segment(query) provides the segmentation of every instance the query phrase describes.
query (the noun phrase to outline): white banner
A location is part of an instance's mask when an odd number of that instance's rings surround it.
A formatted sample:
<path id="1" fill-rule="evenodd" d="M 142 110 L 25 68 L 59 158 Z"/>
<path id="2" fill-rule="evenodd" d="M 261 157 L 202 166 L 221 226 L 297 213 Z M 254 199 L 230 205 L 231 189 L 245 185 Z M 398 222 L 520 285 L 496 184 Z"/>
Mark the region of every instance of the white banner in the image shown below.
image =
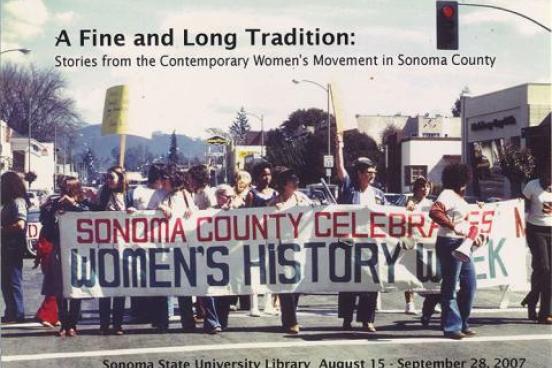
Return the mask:
<path id="1" fill-rule="evenodd" d="M 389 206 L 368 208 L 350 205 L 334 205 L 323 207 L 304 207 L 281 211 L 271 208 L 199 211 L 189 218 L 164 219 L 159 212 L 145 211 L 129 215 L 123 212 L 96 212 L 66 213 L 60 216 L 62 263 L 65 296 L 73 298 L 112 296 L 220 295 L 263 293 L 267 292 L 332 293 L 340 291 L 385 291 L 397 289 L 439 289 L 440 274 L 434 247 L 438 226 L 431 221 L 426 213 L 408 212 L 403 208 Z M 505 285 L 524 287 L 527 282 L 527 250 L 524 232 L 524 210 L 522 200 L 513 200 L 479 207 L 473 206 L 468 220 L 489 236 L 489 241 L 475 252 L 472 258 L 476 265 L 478 288 Z"/>

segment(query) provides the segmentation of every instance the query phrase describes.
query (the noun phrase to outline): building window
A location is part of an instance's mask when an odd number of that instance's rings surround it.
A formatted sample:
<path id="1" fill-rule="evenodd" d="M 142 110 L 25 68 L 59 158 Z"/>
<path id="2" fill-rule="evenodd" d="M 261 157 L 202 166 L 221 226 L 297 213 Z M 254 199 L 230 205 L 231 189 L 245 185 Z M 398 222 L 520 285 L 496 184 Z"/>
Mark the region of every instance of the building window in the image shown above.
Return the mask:
<path id="1" fill-rule="evenodd" d="M 418 177 L 422 176 L 427 178 L 427 166 L 425 165 L 408 165 L 404 167 L 405 179 L 405 185 L 409 186 L 413 184 L 413 183 Z"/>
<path id="2" fill-rule="evenodd" d="M 17 172 L 25 172 L 26 151 L 13 151 L 13 170 Z"/>

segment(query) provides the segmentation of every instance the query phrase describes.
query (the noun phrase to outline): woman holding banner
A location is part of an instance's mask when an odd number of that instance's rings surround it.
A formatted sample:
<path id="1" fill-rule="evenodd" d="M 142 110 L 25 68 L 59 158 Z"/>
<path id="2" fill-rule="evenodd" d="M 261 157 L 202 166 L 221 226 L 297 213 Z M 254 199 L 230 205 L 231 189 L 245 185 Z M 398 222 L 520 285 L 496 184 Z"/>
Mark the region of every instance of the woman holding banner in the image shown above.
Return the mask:
<path id="1" fill-rule="evenodd" d="M 407 201 L 406 206 L 407 211 L 423 212 L 428 213 L 434 203 L 426 197 L 431 193 L 431 182 L 423 177 L 417 177 L 413 184 L 413 196 Z M 435 311 L 436 307 L 440 301 L 441 297 L 440 293 L 420 292 L 420 295 L 424 296 L 424 300 L 422 308 L 422 313 L 421 322 L 424 327 L 428 326 L 432 315 Z M 410 302 L 414 305 L 413 298 L 414 293 L 411 291 L 405 291 L 405 298 L 410 297 Z M 410 296 L 406 296 L 408 292 Z"/>
<path id="2" fill-rule="evenodd" d="M 28 204 L 26 198 L 26 190 L 23 181 L 17 173 L 12 171 L 9 171 L 1 175 L 1 284 L 2 292 L 5 303 L 5 311 L 2 319 L 2 323 L 7 323 L 22 322 L 25 318 L 24 314 L 23 291 L 22 277 L 23 267 L 23 256 L 25 251 L 27 211 Z"/>
<path id="3" fill-rule="evenodd" d="M 203 165 L 195 165 L 188 172 L 190 176 L 190 184 L 194 194 L 194 202 L 198 209 L 201 210 L 216 207 L 216 200 L 213 189 L 208 186 L 209 178 L 209 174 L 207 166 Z M 203 297 L 198 297 L 198 303 L 205 310 L 204 323 L 204 331 L 210 334 L 219 334 L 222 330 L 221 325 L 216 311 L 215 302 L 213 297 L 205 296 Z"/>
<path id="4" fill-rule="evenodd" d="M 272 181 L 272 165 L 267 161 L 263 160 L 254 166 L 252 172 L 252 177 L 254 185 L 248 192 L 246 198 L 246 207 L 265 207 L 278 196 L 278 192 L 271 187 Z M 264 308 L 263 310 L 265 314 L 278 314 L 277 301 L 277 296 L 267 293 L 265 295 Z M 258 300 L 257 295 L 251 295 L 250 302 L 251 307 L 250 311 L 250 315 L 254 316 L 261 315 L 258 311 Z M 256 310 L 256 314 L 253 306 L 257 306 Z M 242 300 L 240 297 L 240 306 Z"/>
<path id="5" fill-rule="evenodd" d="M 230 305 L 236 300 L 236 296 L 218 296 L 214 297 L 216 310 L 222 330 L 226 329 L 228 325 L 228 318 L 230 310 Z M 216 187 L 215 194 L 217 204 L 215 208 L 229 210 L 227 209 L 233 208 L 232 203 L 236 197 L 235 193 L 235 189 L 230 186 L 226 184 L 222 184 Z"/>
<path id="6" fill-rule="evenodd" d="M 283 210 L 298 206 L 309 206 L 313 203 L 306 195 L 298 190 L 299 184 L 299 179 L 297 175 L 293 170 L 286 168 L 279 172 L 276 182 L 279 195 L 269 202 L 269 205 L 275 206 L 279 210 Z M 279 295 L 281 311 L 281 320 L 284 331 L 291 334 L 299 334 L 300 328 L 297 319 L 296 313 L 299 297 L 299 293 L 285 293 Z"/>
<path id="7" fill-rule="evenodd" d="M 470 170 L 465 164 L 455 163 L 445 167 L 442 173 L 442 179 L 443 189 L 429 211 L 431 219 L 440 226 L 435 247 L 437 256 L 440 263 L 442 278 L 441 288 L 442 326 L 445 336 L 456 340 L 476 335 L 475 331 L 470 328 L 468 322 L 476 290 L 476 283 L 475 266 L 471 259 L 463 262 L 454 257 L 453 253 L 463 242 L 467 238 L 470 231 L 468 222 L 466 221 L 469 211 L 469 206 L 464 197 L 465 191 L 470 179 Z M 481 240 L 478 236 L 475 245 L 481 246 Z M 456 293 L 457 283 L 460 283 L 460 290 Z"/>
<path id="8" fill-rule="evenodd" d="M 59 318 L 62 327 L 58 333 L 60 337 L 68 336 L 72 337 L 77 335 L 76 325 L 80 316 L 81 303 L 81 299 L 68 299 L 63 297 L 63 286 L 61 260 L 60 235 L 56 215 L 65 212 L 77 212 L 88 211 L 89 207 L 85 198 L 80 182 L 75 177 L 66 177 L 60 187 L 61 191 L 60 196 L 42 207 L 40 219 L 43 227 L 41 233 L 45 238 L 53 244 L 53 249 L 49 257 L 49 265 L 47 273 L 44 278 L 43 290 L 47 289 L 47 295 L 55 295 L 57 299 Z"/>
<path id="9" fill-rule="evenodd" d="M 128 201 L 127 213 L 131 214 L 137 211 L 149 210 L 153 210 L 157 208 L 157 204 L 153 203 L 156 197 L 155 193 L 162 187 L 162 176 L 165 171 L 163 165 L 157 164 L 151 164 L 148 171 L 147 185 L 143 186 L 139 186 L 127 192 Z M 151 314 L 150 305 L 151 297 L 131 297 L 131 314 L 134 322 L 141 323 L 151 322 Z"/>
<path id="10" fill-rule="evenodd" d="M 527 242 L 531 252 L 532 258 L 531 292 L 525 298 L 522 302 L 522 305 L 527 305 L 528 309 L 529 319 L 536 320 L 542 324 L 552 324 L 551 306 L 552 284 L 551 264 L 552 260 L 551 238 L 552 226 L 552 191 L 550 169 L 550 163 L 544 163 L 543 168 L 539 172 L 539 178 L 528 182 L 523 191 L 524 196 L 528 207 L 527 226 Z M 535 308 L 540 296 L 540 307 L 538 315 Z"/>
<path id="11" fill-rule="evenodd" d="M 105 183 L 99 191 L 97 207 L 93 209 L 101 211 L 125 211 L 127 206 L 125 193 L 127 188 L 125 176 L 123 167 L 118 166 L 114 166 L 108 169 L 105 178 Z M 103 336 L 109 334 L 109 328 L 111 316 L 115 335 L 124 335 L 122 327 L 125 302 L 125 297 L 101 297 L 99 301 L 100 332 Z"/>
<path id="12" fill-rule="evenodd" d="M 161 188 L 157 190 L 152 201 L 153 207 L 162 211 L 166 218 L 179 217 L 189 217 L 191 211 L 197 210 L 193 202 L 190 194 L 184 189 L 185 179 L 185 174 L 174 166 L 163 169 L 161 176 L 162 182 Z M 169 326 L 169 308 L 167 296 L 157 296 L 151 298 L 150 302 L 152 310 L 152 324 L 162 333 L 167 331 Z M 191 332 L 195 331 L 195 321 L 193 317 L 192 302 L 191 296 L 179 296 L 178 300 L 181 317 L 181 324 L 184 332 Z"/>
<path id="13" fill-rule="evenodd" d="M 376 166 L 370 158 L 360 157 L 355 160 L 353 164 L 354 177 L 349 176 L 345 168 L 343 152 L 344 145 L 342 133 L 337 135 L 336 160 L 336 167 L 338 177 L 341 183 L 338 203 L 343 204 L 356 204 L 364 206 L 381 205 L 386 204 L 385 198 L 382 191 L 372 186 L 376 176 Z M 338 298 L 338 314 L 339 318 L 343 318 L 343 329 L 348 330 L 352 329 L 351 323 L 352 323 L 355 301 L 358 296 L 359 301 L 357 308 L 357 321 L 362 322 L 363 330 L 370 332 L 377 332 L 374 325 L 377 302 L 378 292 L 361 292 L 357 293 L 345 292 L 340 292 Z"/>

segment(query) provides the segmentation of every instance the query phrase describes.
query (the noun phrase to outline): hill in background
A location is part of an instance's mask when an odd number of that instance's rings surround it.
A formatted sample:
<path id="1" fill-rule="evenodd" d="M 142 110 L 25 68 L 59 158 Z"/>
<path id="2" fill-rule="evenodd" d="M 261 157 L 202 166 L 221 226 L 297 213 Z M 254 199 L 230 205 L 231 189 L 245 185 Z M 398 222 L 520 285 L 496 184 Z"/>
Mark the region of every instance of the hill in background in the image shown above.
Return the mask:
<path id="1" fill-rule="evenodd" d="M 78 138 L 74 147 L 73 155 L 77 158 L 77 163 L 84 152 L 90 147 L 95 155 L 98 170 L 103 171 L 116 162 L 116 160 L 113 153 L 118 152 L 119 140 L 119 136 L 115 135 L 101 136 L 101 125 L 88 125 L 79 130 L 80 135 Z M 151 139 L 128 135 L 126 141 L 126 166 L 132 169 L 136 164 L 140 165 L 149 160 L 158 159 L 162 156 L 166 157 L 169 152 L 171 133 L 154 132 Z M 179 149 L 180 156 L 185 160 L 189 159 L 197 162 L 196 158 L 203 162 L 206 150 L 206 144 L 200 139 L 194 139 L 187 136 L 177 134 L 177 145 Z"/>

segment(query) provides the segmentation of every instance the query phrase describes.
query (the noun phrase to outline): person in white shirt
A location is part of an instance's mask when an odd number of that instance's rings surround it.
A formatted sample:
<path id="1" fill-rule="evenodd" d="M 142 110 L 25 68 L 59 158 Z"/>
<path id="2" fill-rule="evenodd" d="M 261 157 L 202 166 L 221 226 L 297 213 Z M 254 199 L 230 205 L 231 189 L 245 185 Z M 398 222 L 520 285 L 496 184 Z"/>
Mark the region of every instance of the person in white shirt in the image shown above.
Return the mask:
<path id="1" fill-rule="evenodd" d="M 161 210 L 166 218 L 188 217 L 192 212 L 197 210 L 196 206 L 185 198 L 184 185 L 184 173 L 175 166 L 169 166 L 162 174 L 162 187 L 156 191 L 152 199 L 152 205 L 156 205 L 156 209 Z M 154 321 L 153 324 L 160 332 L 166 332 L 169 326 L 168 305 L 168 297 L 162 296 L 152 298 L 151 307 Z M 181 323 L 183 332 L 191 332 L 195 331 L 195 321 L 193 317 L 192 304 L 192 296 L 178 296 L 178 302 L 181 315 Z"/>
<path id="2" fill-rule="evenodd" d="M 551 262 L 552 256 L 551 242 L 552 220 L 552 191 L 550 169 L 550 163 L 545 163 L 543 168 L 539 171 L 539 178 L 529 181 L 523 189 L 523 194 L 525 198 L 528 209 L 526 235 L 527 233 L 527 242 L 532 255 L 532 260 L 531 291 L 522 301 L 522 305 L 527 305 L 528 309 L 529 319 L 536 320 L 542 324 L 552 324 L 551 306 L 552 286 Z M 535 308 L 540 296 L 540 307 L 538 315 Z"/>
<path id="3" fill-rule="evenodd" d="M 312 201 L 303 193 L 298 190 L 299 186 L 299 178 L 293 170 L 285 168 L 279 172 L 276 182 L 279 195 L 269 202 L 268 206 L 275 206 L 278 210 L 283 210 L 298 206 L 308 206 L 312 205 Z M 283 293 L 279 295 L 281 314 L 281 320 L 284 332 L 292 334 L 298 334 L 300 330 L 296 313 L 298 305 L 299 293 Z"/>
<path id="4" fill-rule="evenodd" d="M 428 214 L 434 202 L 427 198 L 431 191 L 431 182 L 423 177 L 417 177 L 413 184 L 413 196 L 406 202 L 406 208 L 408 211 L 425 212 Z M 441 295 L 437 293 L 420 292 L 419 294 L 424 297 L 421 321 L 422 325 L 426 327 L 428 326 L 432 315 L 435 311 L 436 307 L 440 301 Z M 414 293 L 411 291 L 405 291 L 406 308 L 404 313 L 411 314 L 416 314 L 416 311 L 414 301 Z"/>
<path id="5" fill-rule="evenodd" d="M 162 187 L 162 181 L 163 165 L 154 164 L 150 166 L 148 173 L 148 180 L 146 186 L 139 186 L 130 191 L 129 192 L 129 206 L 128 210 L 147 210 L 156 209 L 153 205 L 153 200 L 155 192 Z"/>
<path id="6" fill-rule="evenodd" d="M 467 221 L 467 216 L 469 212 L 469 206 L 464 197 L 465 191 L 471 177 L 469 169 L 465 164 L 455 163 L 445 167 L 442 173 L 442 179 L 443 189 L 429 211 L 431 219 L 440 226 L 435 247 L 437 256 L 440 264 L 442 277 L 441 290 L 442 326 L 445 337 L 458 340 L 466 337 L 470 337 L 476 334 L 474 330 L 470 328 L 468 322 L 476 290 L 476 282 L 475 267 L 473 261 L 462 262 L 453 257 L 453 251 L 460 246 L 469 233 L 469 225 Z M 482 245 L 479 237 L 476 242 L 476 246 Z M 456 292 L 458 282 L 461 288 Z"/>

